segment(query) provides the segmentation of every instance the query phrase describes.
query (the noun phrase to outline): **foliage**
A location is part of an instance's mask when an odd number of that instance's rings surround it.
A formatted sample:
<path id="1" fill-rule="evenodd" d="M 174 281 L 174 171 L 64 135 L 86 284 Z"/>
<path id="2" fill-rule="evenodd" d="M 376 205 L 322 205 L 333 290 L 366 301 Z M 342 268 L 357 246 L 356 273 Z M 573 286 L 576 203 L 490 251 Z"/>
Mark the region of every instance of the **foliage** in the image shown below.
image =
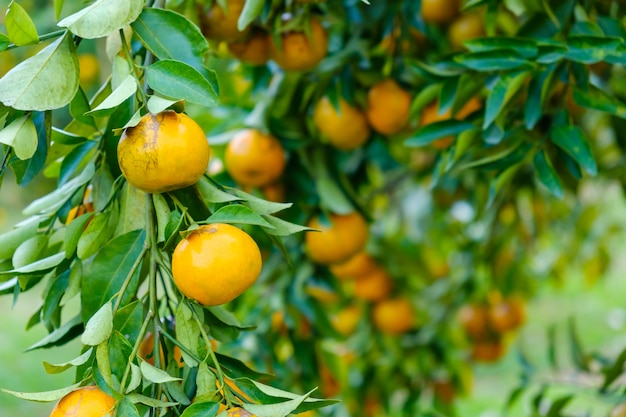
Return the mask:
<path id="1" fill-rule="evenodd" d="M 591 176 L 623 185 L 626 105 L 625 5 L 619 1 L 467 1 L 461 6 L 441 0 L 438 7 L 452 10 L 451 17 L 478 16 L 485 25 L 464 36 L 447 16 L 425 20 L 421 1 L 244 1 L 97 1 L 85 6 L 72 1 L 38 2 L 53 12 L 57 28 L 41 14 L 12 0 L 5 15 L 6 34 L 0 34 L 0 56 L 20 63 L 0 70 L 0 177 L 10 168 L 22 187 L 41 175 L 56 179 L 57 188 L 24 208 L 25 220 L 0 237 L 0 293 L 16 297 L 40 284 L 45 287 L 43 303 L 29 320 L 29 328 L 41 323 L 50 334 L 29 349 L 59 346 L 79 337 L 84 349 L 65 364 L 46 364 L 48 373 L 75 370 L 75 385 L 43 393 L 11 393 L 34 401 L 54 401 L 81 385 L 94 384 L 117 400 L 116 415 L 225 416 L 224 408 L 239 406 L 260 417 L 282 416 L 314 410 L 325 415 L 454 415 L 453 396 L 469 390 L 467 358 L 497 360 L 509 339 L 493 322 L 483 322 L 484 338 L 465 335 L 456 316 L 463 305 L 478 304 L 490 311 L 507 299 L 526 300 L 543 281 L 561 279 L 568 267 L 582 268 L 590 282 L 598 278 L 609 263 L 606 237 L 622 230 L 598 220 L 601 198 L 583 191 Z M 121 132 L 138 124 L 143 115 L 167 110 L 188 113 L 205 131 L 214 156 L 207 172 L 192 187 L 148 195 L 129 184 L 121 174 L 117 154 Z M 204 307 L 182 295 L 171 280 L 171 255 L 178 242 L 203 223 L 236 223 L 255 239 L 265 259 L 258 282 L 226 306 Z M 327 266 L 314 263 L 304 241 L 312 217 L 323 231 L 336 216 L 357 212 L 369 221 L 370 238 L 364 250 L 373 258 L 364 275 L 343 280 Z M 285 170 L 277 183 L 237 183 L 228 166 L 229 145 L 242 129 L 255 129 L 287 152 Z M 349 151 L 335 148 L 321 116 L 313 116 L 319 100 L 329 100 L 339 117 L 343 108 L 362 112 L 372 129 L 365 143 Z M 408 326 L 387 334 L 380 326 L 380 305 L 398 298 Z M 548 403 L 544 398 L 548 385 L 532 398 L 532 415 L 562 416 L 571 397 L 569 393 Z M 605 393 L 622 372 L 624 357 L 598 358 L 604 379 L 598 390 Z M 234 59 L 222 39 L 246 42 L 258 35 L 259 57 Z M 591 364 L 571 330 L 572 352 L 580 371 L 589 371 Z M 148 331 L 154 335 L 152 364 L 137 353 Z M 519 388 L 511 394 L 511 403 L 529 388 L 532 368 L 529 363 Z M 89 72 L 80 56 L 98 51 L 101 67 Z M 80 299 L 81 313 L 68 319 L 62 312 L 72 299 Z M 357 312 L 353 325 L 338 327 L 334 322 L 347 310 Z M 208 36 L 206 26 L 213 15 L 223 32 Z M 561 247 L 545 247 L 545 236 L 562 236 Z M 250 168 L 283 166 L 255 159 Z M 364 284 L 374 269 L 381 284 Z M 362 297 L 364 285 L 373 285 L 372 296 Z M 479 343 L 494 349 L 477 356 Z M 185 363 L 179 368 L 177 348 Z"/>

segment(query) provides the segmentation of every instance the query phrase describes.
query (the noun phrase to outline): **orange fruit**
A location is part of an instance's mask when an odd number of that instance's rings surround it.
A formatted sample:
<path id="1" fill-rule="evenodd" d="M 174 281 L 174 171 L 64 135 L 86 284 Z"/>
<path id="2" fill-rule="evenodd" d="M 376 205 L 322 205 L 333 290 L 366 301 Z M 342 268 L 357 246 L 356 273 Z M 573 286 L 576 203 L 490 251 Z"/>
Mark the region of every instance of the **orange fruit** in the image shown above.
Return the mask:
<path id="1" fill-rule="evenodd" d="M 314 285 L 310 285 L 305 288 L 305 292 L 310 296 L 315 299 L 323 303 L 333 303 L 338 301 L 339 297 L 337 293 L 327 288 L 320 286 Z"/>
<path id="2" fill-rule="evenodd" d="M 85 386 L 77 389 L 64 396 L 56 405 L 52 411 L 49 417 L 98 417 L 113 416 L 113 409 L 116 403 L 115 399 L 105 393 L 95 386 Z"/>
<path id="3" fill-rule="evenodd" d="M 150 113 L 142 117 L 140 121 L 136 126 L 125 129 L 118 144 L 118 160 L 122 173 L 129 183 L 139 189 L 149 193 L 160 193 L 186 187 L 195 184 L 207 169 L 210 155 L 210 148 L 204 132 L 194 120 L 184 114 L 168 110 L 155 115 Z"/>
<path id="4" fill-rule="evenodd" d="M 280 34 L 280 44 L 277 44 L 274 38 L 270 44 L 270 56 L 275 61 L 278 66 L 287 71 L 306 71 L 315 68 L 324 57 L 326 57 L 328 49 L 328 37 L 325 29 L 316 17 L 310 18 L 310 31 L 311 37 L 309 38 L 304 30 L 300 31 L 291 31 Z"/>
<path id="5" fill-rule="evenodd" d="M 475 340 L 481 340 L 487 337 L 488 333 L 489 311 L 487 307 L 479 304 L 467 304 L 460 309 L 458 315 L 458 319 L 466 334 L 471 338 Z"/>
<path id="6" fill-rule="evenodd" d="M 379 267 L 374 259 L 366 252 L 360 252 L 345 261 L 346 262 L 331 265 L 329 269 L 337 278 L 342 280 L 351 279 L 367 274 L 372 270 Z"/>
<path id="7" fill-rule="evenodd" d="M 262 263 L 260 251 L 256 243 L 248 234 L 234 226 L 226 224 L 210 224 L 201 226 L 192 232 L 177 245 L 172 256 L 172 271 L 174 282 L 184 295 L 206 306 L 220 305 L 230 301 L 239 296 L 256 281 L 261 271 Z"/>
<path id="8" fill-rule="evenodd" d="M 369 301 L 378 301 L 386 298 L 392 290 L 392 281 L 388 273 L 382 267 L 378 267 L 371 270 L 367 274 L 356 277 L 354 281 L 354 296 L 359 299 Z"/>
<path id="9" fill-rule="evenodd" d="M 473 12 L 461 15 L 452 22 L 448 30 L 448 38 L 452 47 L 455 49 L 464 49 L 464 41 L 482 37 L 486 35 L 484 17 L 482 13 Z"/>
<path id="10" fill-rule="evenodd" d="M 519 327 L 523 324 L 525 316 L 525 308 L 523 303 L 520 299 L 514 299 L 504 300 L 490 307 L 489 312 L 489 322 L 492 329 L 499 333 L 504 333 L 510 330 L 513 330 Z"/>
<path id="11" fill-rule="evenodd" d="M 434 381 L 433 386 L 433 391 L 435 398 L 444 404 L 451 404 L 456 396 L 456 391 L 450 380 L 445 379 Z"/>
<path id="12" fill-rule="evenodd" d="M 281 144 L 274 136 L 263 133 L 255 129 L 244 129 L 236 134 L 228 144 L 225 153 L 225 161 L 226 169 L 232 178 L 242 186 L 259 187 L 267 185 L 277 180 L 283 172 L 285 165 L 285 153 Z"/>
<path id="13" fill-rule="evenodd" d="M 232 55 L 242 62 L 255 66 L 265 65 L 269 58 L 269 51 L 270 37 L 267 33 L 260 31 L 255 31 L 251 36 L 246 39 L 228 43 L 228 49 Z"/>
<path id="14" fill-rule="evenodd" d="M 460 6 L 460 0 L 422 0 L 421 5 L 421 14 L 424 22 L 430 24 L 443 24 L 451 22 L 456 17 L 459 12 Z"/>
<path id="15" fill-rule="evenodd" d="M 86 54 L 78 55 L 79 69 L 79 79 L 81 85 L 90 85 L 96 81 L 99 74 L 99 62 L 96 56 L 90 53 Z"/>
<path id="16" fill-rule="evenodd" d="M 372 314 L 373 323 L 381 332 L 394 335 L 401 334 L 409 331 L 414 328 L 416 319 L 413 306 L 406 298 L 395 298 L 393 299 L 386 299 L 379 302 L 373 307 Z"/>
<path id="17" fill-rule="evenodd" d="M 331 323 L 334 329 L 339 333 L 344 336 L 348 336 L 353 334 L 358 324 L 362 317 L 362 312 L 360 307 L 356 305 L 351 305 L 341 310 L 331 318 Z"/>
<path id="18" fill-rule="evenodd" d="M 245 4 L 245 0 L 227 0 L 227 10 L 224 10 L 217 1 L 213 2 L 212 6 L 207 10 L 205 6 L 198 3 L 198 10 L 199 24 L 202 32 L 207 38 L 218 41 L 232 41 L 245 36 L 247 31 L 241 32 L 238 28 L 238 20 Z"/>
<path id="19" fill-rule="evenodd" d="M 421 115 L 419 125 L 424 126 L 433 123 L 451 119 L 453 110 L 449 109 L 442 114 L 439 114 L 439 106 L 437 100 L 424 108 Z M 482 108 L 482 102 L 477 97 L 473 97 L 455 114 L 454 119 L 460 120 L 465 118 L 470 114 Z M 444 149 L 450 146 L 454 141 L 454 136 L 443 137 L 432 142 L 432 146 L 438 149 Z"/>
<path id="20" fill-rule="evenodd" d="M 341 387 L 340 383 L 337 378 L 330 370 L 326 365 L 322 363 L 319 368 L 320 384 L 320 388 L 324 398 L 328 398 L 336 396 L 341 392 Z"/>
<path id="21" fill-rule="evenodd" d="M 408 121 L 410 108 L 412 99 L 411 94 L 403 89 L 393 79 L 386 79 L 371 87 L 368 92 L 366 115 L 368 121 L 373 128 L 380 133 L 387 135 L 391 135 L 399 132 L 404 128 Z"/>
<path id="22" fill-rule="evenodd" d="M 343 262 L 363 249 L 367 241 L 369 234 L 368 225 L 360 214 L 356 212 L 344 215 L 331 214 L 327 222 L 322 223 L 319 217 L 312 218 L 308 223 L 308 227 L 319 230 L 321 232 L 307 232 L 305 235 L 305 243 L 307 252 L 309 256 L 314 262 L 322 264 L 330 264 Z"/>
<path id="23" fill-rule="evenodd" d="M 503 356 L 504 352 L 504 346 L 500 340 L 490 340 L 486 341 L 480 341 L 475 343 L 472 347 L 471 357 L 474 361 L 481 362 L 495 362 Z"/>
<path id="24" fill-rule="evenodd" d="M 350 105 L 343 99 L 339 99 L 339 110 L 334 107 L 329 98 L 325 96 L 318 101 L 314 109 L 313 118 L 315 124 L 323 137 L 327 138 L 330 144 L 336 148 L 342 150 L 349 150 L 357 148 L 366 142 L 370 133 L 370 129 L 365 116 L 360 110 Z"/>
<path id="25" fill-rule="evenodd" d="M 235 407 L 228 410 L 227 411 L 227 417 L 257 417 L 256 415 L 252 414 L 246 410 L 242 408 L 238 407 Z"/>

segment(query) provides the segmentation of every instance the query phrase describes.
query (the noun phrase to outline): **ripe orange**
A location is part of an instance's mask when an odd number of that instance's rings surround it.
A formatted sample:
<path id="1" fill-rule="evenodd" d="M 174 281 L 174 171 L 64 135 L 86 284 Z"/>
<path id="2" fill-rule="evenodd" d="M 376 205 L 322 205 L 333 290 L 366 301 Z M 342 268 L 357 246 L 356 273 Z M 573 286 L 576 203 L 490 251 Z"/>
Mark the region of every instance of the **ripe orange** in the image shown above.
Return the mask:
<path id="1" fill-rule="evenodd" d="M 149 193 L 160 193 L 186 187 L 195 184 L 207 169 L 210 155 L 210 148 L 204 132 L 191 118 L 184 114 L 168 110 L 155 115 L 150 113 L 142 117 L 141 121 L 134 127 L 126 128 L 118 144 L 118 161 L 122 172 L 128 182 L 137 188 Z"/>
<path id="2" fill-rule="evenodd" d="M 341 310 L 331 318 L 331 323 L 335 330 L 339 333 L 344 336 L 348 336 L 352 334 L 355 330 L 358 324 L 362 317 L 362 312 L 360 307 L 356 305 L 351 305 Z"/>
<path id="3" fill-rule="evenodd" d="M 452 118 L 452 112 L 450 108 L 442 114 L 439 114 L 439 106 L 437 100 L 424 108 L 421 115 L 419 125 L 424 126 L 433 123 L 450 119 Z M 460 120 L 465 118 L 470 114 L 482 108 L 482 102 L 477 97 L 473 97 L 455 114 L 454 119 Z M 444 149 L 450 146 L 454 141 L 454 136 L 448 136 L 432 142 L 432 146 L 438 149 Z"/>
<path id="4" fill-rule="evenodd" d="M 444 404 L 451 404 L 456 396 L 456 391 L 450 380 L 445 379 L 434 381 L 433 386 L 433 391 L 435 398 Z"/>
<path id="5" fill-rule="evenodd" d="M 270 56 L 281 68 L 287 71 L 306 71 L 315 68 L 324 57 L 326 57 L 328 49 L 328 37 L 325 29 L 316 17 L 310 18 L 310 30 L 311 35 L 310 39 L 304 31 L 291 31 L 281 34 L 280 39 L 278 46 L 274 38 L 270 44 Z"/>
<path id="6" fill-rule="evenodd" d="M 416 319 L 413 306 L 406 298 L 396 298 L 394 299 L 386 299 L 379 302 L 375 305 L 372 311 L 372 316 L 374 324 L 381 332 L 394 335 L 401 334 L 409 331 L 414 328 Z"/>
<path id="7" fill-rule="evenodd" d="M 314 229 L 320 230 L 320 232 L 307 232 L 305 236 L 306 249 L 309 256 L 314 262 L 322 264 L 330 264 L 343 262 L 363 249 L 367 241 L 369 234 L 368 225 L 360 214 L 355 212 L 345 215 L 331 215 L 328 223 L 323 224 L 319 217 L 315 217 L 310 220 L 308 226 Z"/>
<path id="8" fill-rule="evenodd" d="M 366 142 L 370 133 L 370 129 L 365 116 L 360 110 L 350 105 L 343 99 L 339 99 L 339 111 L 334 107 L 329 98 L 325 96 L 316 104 L 313 115 L 313 119 L 321 134 L 336 148 L 342 150 L 349 150 L 357 148 Z"/>
<path id="9" fill-rule="evenodd" d="M 255 241 L 247 234 L 236 227 L 226 224 L 208 224 L 193 231 L 177 245 L 172 256 L 172 272 L 175 283 L 181 292 L 186 296 L 197 301 L 202 305 L 209 306 L 221 305 L 232 300 L 240 295 L 256 281 L 261 271 L 262 263 L 260 251 Z"/>
<path id="10" fill-rule="evenodd" d="M 354 296 L 359 299 L 367 301 L 378 301 L 386 298 L 392 290 L 392 281 L 388 273 L 382 267 L 378 267 L 371 270 L 367 274 L 356 277 L 354 281 Z"/>
<path id="11" fill-rule="evenodd" d="M 218 2 L 213 2 L 213 5 L 207 10 L 205 6 L 198 3 L 198 14 L 200 27 L 202 32 L 207 38 L 218 41 L 233 41 L 245 35 L 246 31 L 242 32 L 238 29 L 237 24 L 246 0 L 227 0 L 227 10 L 222 9 Z"/>
<path id="12" fill-rule="evenodd" d="M 458 319 L 466 334 L 471 338 L 475 340 L 483 340 L 488 334 L 488 330 L 489 312 L 487 306 L 476 304 L 468 304 L 459 309 Z"/>
<path id="13" fill-rule="evenodd" d="M 495 362 L 503 356 L 504 352 L 504 347 L 503 343 L 499 340 L 488 340 L 486 341 L 479 341 L 475 343 L 472 347 L 471 357 L 474 361 L 481 362 Z"/>
<path id="14" fill-rule="evenodd" d="M 228 144 L 225 153 L 225 161 L 226 169 L 233 179 L 242 186 L 259 187 L 270 184 L 279 178 L 285 168 L 285 153 L 281 144 L 274 136 L 263 133 L 255 129 L 244 129 L 236 134 Z"/>
<path id="15" fill-rule="evenodd" d="M 79 76 L 80 84 L 84 86 L 93 84 L 96 81 L 99 74 L 99 62 L 96 56 L 90 53 L 85 54 L 78 56 L 79 66 Z"/>
<path id="16" fill-rule="evenodd" d="M 351 279 L 367 274 L 372 270 L 378 267 L 378 265 L 374 259 L 366 252 L 360 252 L 341 263 L 331 265 L 329 269 L 337 278 L 342 280 Z"/>
<path id="17" fill-rule="evenodd" d="M 461 15 L 452 22 L 448 30 L 448 38 L 452 47 L 455 49 L 463 49 L 465 41 L 485 36 L 485 24 L 483 14 L 474 12 Z"/>
<path id="18" fill-rule="evenodd" d="M 422 0 L 421 5 L 421 13 L 424 23 L 443 24 L 451 22 L 455 18 L 459 11 L 460 7 L 460 0 Z"/>
<path id="19" fill-rule="evenodd" d="M 269 59 L 269 51 L 270 37 L 267 33 L 260 31 L 255 31 L 249 38 L 229 43 L 228 48 L 231 54 L 242 62 L 255 66 L 264 65 Z"/>
<path id="20" fill-rule="evenodd" d="M 366 116 L 371 126 L 380 133 L 387 135 L 391 135 L 399 132 L 404 128 L 408 121 L 410 107 L 412 99 L 410 94 L 399 86 L 393 79 L 386 79 L 371 87 L 368 92 Z"/>
<path id="21" fill-rule="evenodd" d="M 489 310 L 489 322 L 493 330 L 499 333 L 504 333 L 510 330 L 513 330 L 519 327 L 523 324 L 525 316 L 525 308 L 523 303 L 520 299 L 514 298 L 510 298 L 512 299 L 504 300 L 492 306 Z"/>
<path id="22" fill-rule="evenodd" d="M 85 386 L 77 389 L 64 396 L 56 405 L 52 411 L 49 417 L 103 417 L 113 415 L 113 409 L 116 403 L 115 399 L 105 393 L 95 386 Z"/>

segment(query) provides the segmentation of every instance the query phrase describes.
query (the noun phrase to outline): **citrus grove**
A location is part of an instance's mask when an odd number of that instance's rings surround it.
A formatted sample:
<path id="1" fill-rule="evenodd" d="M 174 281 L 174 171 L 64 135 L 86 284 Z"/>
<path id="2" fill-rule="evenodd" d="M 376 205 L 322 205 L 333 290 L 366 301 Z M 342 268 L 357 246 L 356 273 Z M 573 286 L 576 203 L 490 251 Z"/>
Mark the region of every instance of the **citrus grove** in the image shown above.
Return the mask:
<path id="1" fill-rule="evenodd" d="M 0 38 L 0 180 L 8 171 L 23 188 L 45 177 L 56 186 L 23 209 L 25 219 L 0 236 L 0 293 L 18 300 L 24 291 L 42 292 L 41 306 L 35 307 L 27 327 L 42 325 L 49 334 L 28 350 L 60 346 L 79 338 L 81 349 L 62 364 L 44 363 L 47 373 L 74 372 L 74 384 L 32 394 L 3 386 L 4 392 L 26 400 L 50 402 L 50 417 L 159 416 L 208 417 L 365 416 L 463 416 L 454 400 L 472 392 L 472 368 L 478 363 L 494 363 L 508 353 L 526 319 L 528 302 L 544 282 L 560 282 L 574 270 L 593 283 L 607 270 L 612 254 L 607 239 L 623 230 L 599 216 L 610 189 L 623 187 L 626 144 L 626 4 L 618 0 L 423 0 L 419 1 L 345 0 L 99 0 L 87 2 L 11 1 L 3 12 Z M 607 357 L 585 352 L 573 324 L 569 329 L 572 367 L 591 382 L 602 414 L 623 415 L 623 354 Z M 537 377 L 521 349 L 524 376 L 508 397 L 507 407 L 523 402 L 528 416 L 561 416 L 574 397 Z"/>

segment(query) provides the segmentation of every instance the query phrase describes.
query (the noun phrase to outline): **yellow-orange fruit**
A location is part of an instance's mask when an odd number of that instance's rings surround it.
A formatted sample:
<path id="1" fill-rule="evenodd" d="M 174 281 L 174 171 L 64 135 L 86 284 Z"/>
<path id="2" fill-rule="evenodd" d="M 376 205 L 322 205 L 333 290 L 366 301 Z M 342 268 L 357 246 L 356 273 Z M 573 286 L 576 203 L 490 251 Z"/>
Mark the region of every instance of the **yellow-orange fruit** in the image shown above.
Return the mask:
<path id="1" fill-rule="evenodd" d="M 331 323 L 335 330 L 339 333 L 344 336 L 348 336 L 352 334 L 355 330 L 358 324 L 362 317 L 362 312 L 360 307 L 356 305 L 351 305 L 341 310 L 331 318 Z"/>
<path id="2" fill-rule="evenodd" d="M 374 259 L 366 252 L 359 252 L 344 262 L 331 265 L 329 269 L 337 278 L 342 280 L 351 279 L 364 275 L 379 267 Z"/>
<path id="3" fill-rule="evenodd" d="M 198 14 L 200 27 L 203 34 L 210 39 L 220 41 L 232 41 L 245 36 L 247 30 L 239 31 L 238 26 L 238 19 L 242 12 L 246 0 L 227 0 L 227 10 L 222 9 L 222 7 L 215 1 L 210 9 L 206 10 L 203 5 L 198 4 Z"/>
<path id="4" fill-rule="evenodd" d="M 225 161 L 226 169 L 233 179 L 242 186 L 261 187 L 274 182 L 279 178 L 283 171 L 286 163 L 284 150 L 281 144 L 274 136 L 263 133 L 255 129 L 244 129 L 236 134 L 228 144 L 225 153 Z"/>
<path id="5" fill-rule="evenodd" d="M 411 94 L 403 89 L 393 79 L 386 79 L 371 87 L 368 92 L 367 101 L 366 117 L 370 125 L 378 132 L 387 135 L 395 134 L 401 131 L 406 125 L 408 121 L 411 103 Z"/>
<path id="6" fill-rule="evenodd" d="M 495 362 L 503 356 L 504 352 L 504 346 L 500 340 L 479 341 L 475 343 L 472 347 L 471 357 L 474 361 L 481 362 Z"/>
<path id="7" fill-rule="evenodd" d="M 354 279 L 354 296 L 359 299 L 367 301 L 378 301 L 387 298 L 391 291 L 392 287 L 392 281 L 388 273 L 382 267 L 377 267 L 366 274 L 359 276 Z"/>
<path id="8" fill-rule="evenodd" d="M 328 97 L 325 96 L 320 100 L 316 104 L 313 115 L 314 121 L 318 129 L 324 137 L 328 139 L 329 143 L 336 148 L 342 150 L 349 150 L 357 148 L 366 142 L 370 134 L 370 129 L 365 116 L 360 110 L 350 105 L 343 99 L 339 99 L 339 109 L 335 108 Z"/>
<path id="9" fill-rule="evenodd" d="M 113 415 L 113 409 L 116 403 L 115 399 L 105 393 L 95 386 L 80 387 L 66 395 L 59 401 L 51 412 L 50 417 L 103 417 Z"/>
<path id="10" fill-rule="evenodd" d="M 281 68 L 287 71 L 306 71 L 315 68 L 324 57 L 326 57 L 328 49 L 328 39 L 326 31 L 317 18 L 310 18 L 310 39 L 305 31 L 291 31 L 281 34 L 279 46 L 273 38 L 270 44 L 270 56 Z"/>
<path id="11" fill-rule="evenodd" d="M 395 298 L 393 299 L 385 299 L 378 302 L 374 307 L 372 311 L 372 316 L 374 324 L 381 332 L 394 335 L 405 333 L 413 329 L 416 321 L 414 309 L 410 302 L 404 298 Z"/>
<path id="12" fill-rule="evenodd" d="M 254 32 L 249 38 L 229 43 L 228 48 L 231 54 L 242 62 L 255 66 L 264 65 L 269 59 L 270 54 L 269 50 L 270 38 L 268 34 L 263 32 Z"/>
<path id="13" fill-rule="evenodd" d="M 439 106 L 437 100 L 424 108 L 421 115 L 419 125 L 424 126 L 433 123 L 450 119 L 452 118 L 452 110 L 448 109 L 444 114 L 439 114 Z M 454 119 L 460 120 L 465 118 L 470 114 L 482 108 L 482 102 L 477 97 L 473 97 L 467 101 L 463 107 L 458 111 L 454 117 Z M 448 136 L 443 138 L 438 139 L 432 143 L 432 146 L 438 149 L 444 149 L 450 146 L 454 140 L 454 136 Z"/>
<path id="14" fill-rule="evenodd" d="M 236 227 L 226 224 L 210 224 L 201 226 L 192 232 L 177 245 L 172 256 L 172 271 L 174 282 L 184 295 L 206 306 L 220 305 L 230 301 L 239 296 L 256 281 L 261 271 L 262 263 L 260 251 L 255 241 L 247 234 Z"/>
<path id="15" fill-rule="evenodd" d="M 448 30 L 448 38 L 452 47 L 455 49 L 463 49 L 464 47 L 463 43 L 469 40 L 486 36 L 484 17 L 481 13 L 473 13 L 468 13 L 460 16 L 453 21 Z"/>
<path id="16" fill-rule="evenodd" d="M 443 24 L 451 22 L 456 17 L 459 12 L 460 6 L 460 0 L 421 0 L 421 13 L 424 23 Z"/>
<path id="17" fill-rule="evenodd" d="M 210 155 L 210 148 L 204 132 L 191 118 L 184 114 L 171 111 L 165 111 L 158 114 L 146 114 L 136 126 L 125 129 L 118 144 L 118 160 L 122 173 L 129 183 L 139 189 L 149 193 L 160 193 L 186 187 L 195 184 L 207 169 Z"/>
<path id="18" fill-rule="evenodd" d="M 360 214 L 356 212 L 344 215 L 331 214 L 327 222 L 322 223 L 319 217 L 313 217 L 307 226 L 321 231 L 319 232 L 307 232 L 305 236 L 306 249 L 309 256 L 314 262 L 322 264 L 330 264 L 343 262 L 363 249 L 367 241 L 369 234 L 368 225 Z"/>
<path id="19" fill-rule="evenodd" d="M 459 309 L 458 319 L 466 334 L 471 338 L 475 340 L 481 340 L 487 337 L 488 331 L 489 312 L 486 306 L 475 304 L 468 304 Z"/>

